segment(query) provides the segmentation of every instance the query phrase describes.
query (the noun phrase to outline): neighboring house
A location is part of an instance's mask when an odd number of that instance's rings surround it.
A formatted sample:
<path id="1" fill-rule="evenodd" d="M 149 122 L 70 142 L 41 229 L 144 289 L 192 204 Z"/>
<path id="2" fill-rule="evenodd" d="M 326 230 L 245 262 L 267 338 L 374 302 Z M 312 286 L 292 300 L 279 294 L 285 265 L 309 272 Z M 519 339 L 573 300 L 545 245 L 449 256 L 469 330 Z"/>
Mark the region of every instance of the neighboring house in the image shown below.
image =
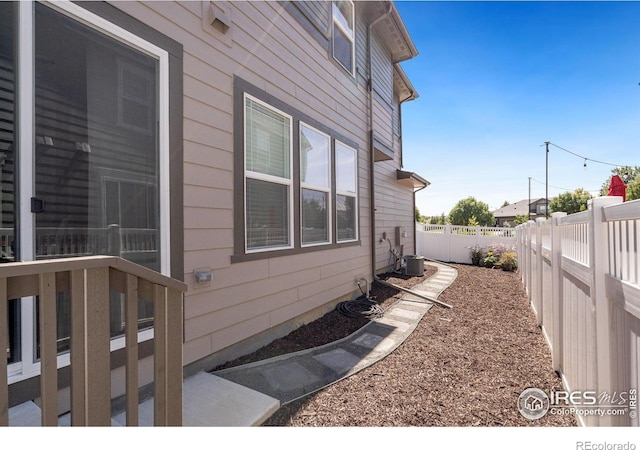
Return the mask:
<path id="1" fill-rule="evenodd" d="M 494 211 L 493 214 L 496 222 L 496 226 L 503 227 L 512 227 L 516 225 L 515 220 L 516 216 L 529 215 L 530 220 L 534 220 L 539 217 L 546 217 L 546 198 L 539 198 L 537 199 L 525 199 L 512 204 L 507 205 Z"/>
<path id="2" fill-rule="evenodd" d="M 401 104 L 418 96 L 399 64 L 418 53 L 392 1 L 157 2 L 126 1 L 120 2 L 0 2 L 0 160 L 2 164 L 2 197 L 0 245 L 2 261 L 27 261 L 99 254 L 118 255 L 185 283 L 183 354 L 184 374 L 205 370 L 257 348 L 332 309 L 337 302 L 359 296 L 358 279 L 372 283 L 375 274 L 388 270 L 390 256 L 415 253 L 414 192 L 429 185 L 425 179 L 402 167 Z M 9 300 L 9 378 L 11 399 L 28 399 L 39 372 L 33 298 Z M 111 295 L 112 364 L 117 364 L 124 321 L 123 299 Z M 62 354 L 69 348 L 68 297 L 58 295 L 58 349 Z M 153 340 L 153 311 L 148 301 L 140 301 L 139 341 Z M 121 380 L 114 378 L 113 396 L 122 394 Z M 142 371 L 140 384 L 149 383 L 148 374 Z"/>

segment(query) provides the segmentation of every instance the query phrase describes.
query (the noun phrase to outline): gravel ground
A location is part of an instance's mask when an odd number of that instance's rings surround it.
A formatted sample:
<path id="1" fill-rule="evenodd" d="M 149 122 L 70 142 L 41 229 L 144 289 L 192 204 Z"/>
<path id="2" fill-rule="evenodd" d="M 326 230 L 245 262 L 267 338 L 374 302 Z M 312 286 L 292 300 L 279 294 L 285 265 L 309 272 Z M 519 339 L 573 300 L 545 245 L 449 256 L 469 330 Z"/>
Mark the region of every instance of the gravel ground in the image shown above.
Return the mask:
<path id="1" fill-rule="evenodd" d="M 538 387 L 546 392 L 563 389 L 560 378 L 552 369 L 550 351 L 538 327 L 517 273 L 464 265 L 453 265 L 458 271 L 458 278 L 438 298 L 454 307 L 450 310 L 435 306 L 426 314 L 410 337 L 397 349 L 383 360 L 319 392 L 283 406 L 263 426 L 326 427 L 436 426 L 440 427 L 463 426 L 493 427 L 498 426 L 577 426 L 573 416 L 548 415 L 534 422 L 522 417 L 516 407 L 518 396 L 527 387 Z M 364 325 L 368 319 L 346 317 L 335 310 L 255 352 L 219 367 L 229 367 L 315 346 L 344 337 Z M 399 291 L 374 283 L 371 294 L 384 310 L 402 295 Z M 425 277 L 406 277 L 394 275 L 387 280 L 407 288 L 423 281 Z M 430 276 L 434 270 L 427 264 L 424 276 Z"/>

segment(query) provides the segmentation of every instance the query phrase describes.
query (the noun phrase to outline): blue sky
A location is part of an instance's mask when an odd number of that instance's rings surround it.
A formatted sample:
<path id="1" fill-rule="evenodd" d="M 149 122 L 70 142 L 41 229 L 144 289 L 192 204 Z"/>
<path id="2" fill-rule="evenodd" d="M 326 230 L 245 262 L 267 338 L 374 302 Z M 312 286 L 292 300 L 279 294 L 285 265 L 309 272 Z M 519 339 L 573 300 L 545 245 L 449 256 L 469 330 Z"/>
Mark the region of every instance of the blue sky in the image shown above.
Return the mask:
<path id="1" fill-rule="evenodd" d="M 532 198 L 545 197 L 546 162 L 544 142 L 548 142 L 589 159 L 585 169 L 583 160 L 551 144 L 549 154 L 549 197 L 578 187 L 594 192 L 610 177 L 613 166 L 596 162 L 640 166 L 640 2 L 573 2 L 396 1 L 396 5 L 419 52 L 417 57 L 401 64 L 421 97 L 403 104 L 403 146 L 404 169 L 417 173 L 431 182 L 430 186 L 416 194 L 416 204 L 423 215 L 447 214 L 459 200 L 471 196 L 488 204 L 491 210 L 499 208 L 505 200 L 511 203 L 528 198 L 530 185 Z"/>

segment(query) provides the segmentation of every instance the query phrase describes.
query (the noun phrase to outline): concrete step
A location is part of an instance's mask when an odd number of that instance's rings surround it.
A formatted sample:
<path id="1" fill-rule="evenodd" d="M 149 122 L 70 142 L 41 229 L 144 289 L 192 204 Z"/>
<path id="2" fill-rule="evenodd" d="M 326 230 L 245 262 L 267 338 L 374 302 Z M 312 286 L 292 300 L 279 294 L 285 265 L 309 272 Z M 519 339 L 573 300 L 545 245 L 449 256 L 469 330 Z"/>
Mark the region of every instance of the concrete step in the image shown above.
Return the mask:
<path id="1" fill-rule="evenodd" d="M 261 393 L 211 374 L 203 372 L 184 380 L 183 389 L 183 426 L 195 427 L 200 426 L 207 427 L 258 426 L 279 409 L 280 404 L 278 400 Z M 9 425 L 16 427 L 41 427 L 41 409 L 36 403 L 29 401 L 9 409 Z M 139 404 L 139 426 L 153 426 L 153 398 Z M 112 426 L 126 426 L 126 412 L 112 417 Z M 59 417 L 59 426 L 71 426 L 71 414 L 65 414 Z"/>
<path id="2" fill-rule="evenodd" d="M 205 372 L 202 372 L 184 380 L 183 389 L 183 426 L 194 427 L 201 426 L 205 427 L 258 426 L 280 408 L 280 402 L 276 399 L 246 387 Z M 149 399 L 139 405 L 139 426 L 153 426 L 153 399 Z M 126 424 L 126 414 L 122 413 L 112 418 L 116 423 L 123 426 Z"/>

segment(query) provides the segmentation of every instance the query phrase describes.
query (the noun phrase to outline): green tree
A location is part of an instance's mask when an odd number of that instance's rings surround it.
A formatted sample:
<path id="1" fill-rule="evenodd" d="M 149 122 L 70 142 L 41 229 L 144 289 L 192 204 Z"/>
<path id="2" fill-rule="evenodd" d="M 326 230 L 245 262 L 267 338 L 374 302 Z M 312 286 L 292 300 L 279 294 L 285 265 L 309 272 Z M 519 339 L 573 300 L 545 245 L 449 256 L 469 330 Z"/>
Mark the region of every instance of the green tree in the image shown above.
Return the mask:
<path id="1" fill-rule="evenodd" d="M 529 219 L 529 215 L 525 214 L 521 214 L 523 215 L 516 215 L 514 221 L 516 225 L 522 224 L 527 222 Z"/>
<path id="2" fill-rule="evenodd" d="M 449 222 L 454 225 L 468 225 L 473 216 L 479 226 L 493 226 L 495 221 L 493 214 L 490 212 L 487 204 L 477 200 L 473 197 L 469 197 L 459 201 L 449 213 Z"/>
<path id="3" fill-rule="evenodd" d="M 421 214 L 417 206 L 415 208 L 415 221 L 418 222 L 422 223 L 426 222 L 426 218 L 423 216 Z"/>
<path id="4" fill-rule="evenodd" d="M 443 213 L 439 216 L 433 216 L 425 218 L 425 219 L 429 224 L 436 225 L 442 225 L 446 224 L 446 217 L 444 213 Z"/>
<path id="5" fill-rule="evenodd" d="M 608 190 L 612 175 L 618 175 L 624 181 L 627 186 L 626 193 L 626 201 L 640 199 L 640 166 L 631 167 L 629 166 L 624 167 L 617 167 L 612 169 L 610 177 L 605 181 L 603 183 L 601 187 L 600 194 L 604 196 L 608 195 Z"/>
<path id="6" fill-rule="evenodd" d="M 501 208 L 503 208 L 509 205 L 510 203 L 506 200 L 505 200 L 502 205 Z"/>
<path id="7" fill-rule="evenodd" d="M 566 192 L 559 195 L 549 202 L 549 206 L 550 212 L 566 212 L 567 214 L 571 214 L 587 210 L 587 201 L 593 196 L 582 188 L 578 188 L 573 192 Z"/>
<path id="8" fill-rule="evenodd" d="M 471 217 L 469 220 L 467 225 L 470 227 L 474 227 L 479 225 L 479 224 L 475 216 L 471 216 Z"/>

